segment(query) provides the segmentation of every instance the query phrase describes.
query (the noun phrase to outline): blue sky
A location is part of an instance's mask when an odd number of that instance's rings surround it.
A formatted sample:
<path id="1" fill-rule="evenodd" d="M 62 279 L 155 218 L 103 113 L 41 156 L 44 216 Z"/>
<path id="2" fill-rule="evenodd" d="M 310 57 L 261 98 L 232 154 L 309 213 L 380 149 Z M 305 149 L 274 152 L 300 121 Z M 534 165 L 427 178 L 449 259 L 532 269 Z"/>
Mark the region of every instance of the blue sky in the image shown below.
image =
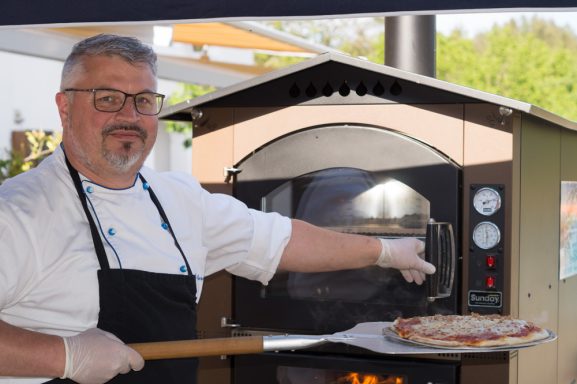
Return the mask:
<path id="1" fill-rule="evenodd" d="M 544 19 L 552 20 L 559 26 L 569 26 L 577 36 L 577 12 L 563 12 L 557 11 L 555 12 L 535 12 L 517 13 L 511 12 L 489 13 L 459 14 L 451 14 L 437 15 L 436 21 L 437 31 L 446 34 L 459 27 L 470 37 L 477 33 L 490 30 L 493 25 L 505 23 L 513 18 L 520 19 L 523 17 L 530 18 L 537 16 Z"/>

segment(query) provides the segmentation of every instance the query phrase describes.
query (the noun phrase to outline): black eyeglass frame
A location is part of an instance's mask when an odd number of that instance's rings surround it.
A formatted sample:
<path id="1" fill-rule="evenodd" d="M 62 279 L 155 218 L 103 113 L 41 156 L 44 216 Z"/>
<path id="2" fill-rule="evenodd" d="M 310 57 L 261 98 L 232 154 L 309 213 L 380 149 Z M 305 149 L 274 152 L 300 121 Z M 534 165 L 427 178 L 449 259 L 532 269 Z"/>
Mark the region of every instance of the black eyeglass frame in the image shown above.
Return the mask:
<path id="1" fill-rule="evenodd" d="M 147 92 L 141 92 L 134 94 L 127 93 L 116 89 L 108 88 L 81 89 L 76 88 L 66 88 L 61 92 L 91 92 L 93 96 L 93 105 L 96 110 L 102 112 L 115 113 L 121 110 L 124 106 L 128 97 L 131 97 L 133 101 L 135 109 L 138 113 L 147 116 L 156 116 L 161 112 L 163 105 L 164 100 L 166 96 L 160 93 L 145 91 Z M 109 91 L 118 92 L 124 95 L 124 99 L 120 107 L 116 110 L 103 110 L 98 108 L 96 104 L 96 91 Z M 143 94 L 151 94 L 160 99 L 160 105 L 157 112 L 153 114 L 145 113 L 141 112 L 136 102 L 136 97 Z"/>

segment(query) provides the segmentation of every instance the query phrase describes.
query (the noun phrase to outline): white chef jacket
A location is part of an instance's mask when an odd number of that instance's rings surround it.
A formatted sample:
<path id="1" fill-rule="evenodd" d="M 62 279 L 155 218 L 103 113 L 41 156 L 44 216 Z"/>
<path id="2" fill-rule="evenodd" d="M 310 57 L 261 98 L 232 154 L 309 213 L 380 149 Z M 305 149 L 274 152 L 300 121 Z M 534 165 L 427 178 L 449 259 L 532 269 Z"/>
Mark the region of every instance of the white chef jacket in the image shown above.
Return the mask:
<path id="1" fill-rule="evenodd" d="M 97 271 L 99 266 L 87 220 L 65 163 L 64 151 L 60 147 L 36 168 L 5 182 L 0 188 L 0 319 L 13 325 L 45 333 L 68 336 L 97 325 L 99 309 Z M 275 272 L 291 233 L 291 220 L 274 213 L 265 213 L 249 209 L 242 203 L 227 195 L 211 194 L 201 188 L 197 181 L 188 175 L 176 173 L 158 173 L 145 167 L 140 171 L 154 191 L 165 211 L 175 235 L 196 278 L 198 301 L 204 277 L 224 269 L 234 274 L 267 283 Z M 168 231 L 163 228 L 161 216 L 138 177 L 132 187 L 125 189 L 109 189 L 91 182 L 81 175 L 82 183 L 88 197 L 88 205 L 99 228 L 111 268 L 133 269 L 164 273 L 187 274 L 186 266 Z M 41 383 L 48 379 L 0 379 L 0 383 Z"/>

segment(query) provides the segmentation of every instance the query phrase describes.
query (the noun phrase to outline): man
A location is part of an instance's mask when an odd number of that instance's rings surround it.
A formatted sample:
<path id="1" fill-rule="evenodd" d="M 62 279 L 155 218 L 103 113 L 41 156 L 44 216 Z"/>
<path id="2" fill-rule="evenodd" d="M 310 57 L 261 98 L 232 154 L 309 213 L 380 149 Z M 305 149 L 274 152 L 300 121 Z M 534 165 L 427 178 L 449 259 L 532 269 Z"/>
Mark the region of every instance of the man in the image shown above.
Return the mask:
<path id="1" fill-rule="evenodd" d="M 125 343 L 195 338 L 196 303 L 199 299 L 204 276 L 225 269 L 237 275 L 267 283 L 277 270 L 305 272 L 360 268 L 374 264 L 400 270 L 407 281 L 421 284 L 426 274 L 434 273 L 434 267 L 418 257 L 424 245 L 416 239 L 384 240 L 329 231 L 273 213 L 256 212 L 229 196 L 208 194 L 191 177 L 172 173 L 157 173 L 142 166 L 155 141 L 158 119 L 164 96 L 156 93 L 156 56 L 152 50 L 135 39 L 100 34 L 77 44 L 65 63 L 56 100 L 63 127 L 63 145 L 36 168 L 4 183 L 0 193 L 0 383 L 42 383 L 57 378 L 83 383 L 123 382 L 134 383 L 191 383 L 195 381 L 195 360 L 184 359 L 147 362 Z"/>

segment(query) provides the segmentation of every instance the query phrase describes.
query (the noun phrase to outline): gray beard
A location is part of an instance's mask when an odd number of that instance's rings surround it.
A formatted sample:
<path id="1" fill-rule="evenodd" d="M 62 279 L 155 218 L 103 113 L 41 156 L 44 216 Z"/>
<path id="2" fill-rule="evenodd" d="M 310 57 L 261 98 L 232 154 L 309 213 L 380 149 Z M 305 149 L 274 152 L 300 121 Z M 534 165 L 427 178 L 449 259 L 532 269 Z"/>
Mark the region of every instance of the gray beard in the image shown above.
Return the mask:
<path id="1" fill-rule="evenodd" d="M 116 170 L 121 173 L 129 171 L 140 159 L 143 155 L 144 149 L 138 151 L 131 154 L 129 154 L 133 143 L 126 143 L 122 146 L 126 153 L 116 153 L 111 151 L 104 147 L 104 141 L 103 139 L 102 154 L 107 163 Z M 104 139 L 109 134 L 116 130 L 124 129 L 138 132 L 144 144 L 148 134 L 142 129 L 136 125 L 130 125 L 124 126 L 118 125 L 114 125 L 105 128 L 102 133 Z"/>
<path id="2" fill-rule="evenodd" d="M 119 153 L 112 152 L 105 148 L 102 148 L 103 157 L 108 163 L 112 167 L 120 173 L 123 173 L 128 171 L 138 162 L 142 155 L 142 150 L 131 154 L 127 154 Z M 126 143 L 124 147 L 128 153 L 132 144 Z"/>

